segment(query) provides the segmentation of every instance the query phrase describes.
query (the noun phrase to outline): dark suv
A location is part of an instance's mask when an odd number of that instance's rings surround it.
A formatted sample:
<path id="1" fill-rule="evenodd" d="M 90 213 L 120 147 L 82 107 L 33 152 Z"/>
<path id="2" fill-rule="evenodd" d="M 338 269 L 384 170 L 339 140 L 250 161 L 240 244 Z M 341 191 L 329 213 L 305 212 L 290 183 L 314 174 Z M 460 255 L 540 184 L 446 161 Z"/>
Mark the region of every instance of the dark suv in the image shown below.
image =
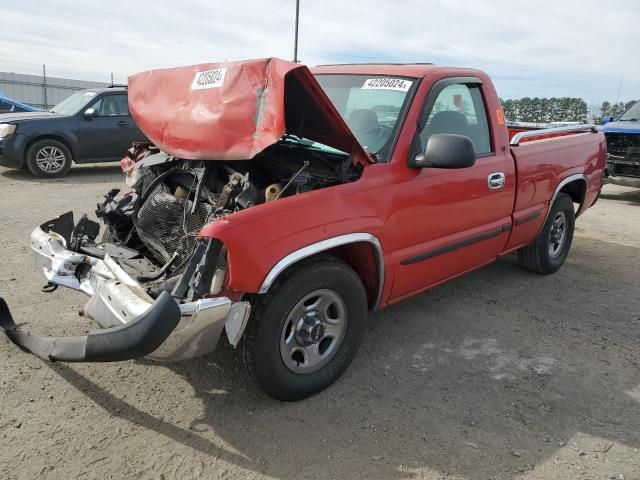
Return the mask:
<path id="1" fill-rule="evenodd" d="M 16 114 L 5 114 L 0 117 L 0 165 L 12 168 L 27 168 L 36 176 L 53 178 L 65 176 L 70 170 L 72 161 L 80 163 L 117 161 L 122 157 L 133 142 L 148 140 L 137 127 L 129 113 L 126 87 L 108 87 L 110 88 L 85 90 L 76 93 L 63 101 L 47 112 L 28 112 Z"/>

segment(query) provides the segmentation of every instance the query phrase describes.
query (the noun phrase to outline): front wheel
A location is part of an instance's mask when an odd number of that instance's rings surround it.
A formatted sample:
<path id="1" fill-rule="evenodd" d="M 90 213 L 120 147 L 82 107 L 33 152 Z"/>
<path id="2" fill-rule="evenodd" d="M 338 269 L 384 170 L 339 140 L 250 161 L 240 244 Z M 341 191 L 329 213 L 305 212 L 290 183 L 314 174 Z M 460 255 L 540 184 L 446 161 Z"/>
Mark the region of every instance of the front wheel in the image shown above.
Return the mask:
<path id="1" fill-rule="evenodd" d="M 573 202 L 570 196 L 564 193 L 559 193 L 552 207 L 542 229 L 532 244 L 518 251 L 518 257 L 522 265 L 528 270 L 542 274 L 551 274 L 558 270 L 564 262 L 571 247 L 575 224 L 575 215 Z"/>
<path id="2" fill-rule="evenodd" d="M 265 296 L 258 299 L 254 306 L 254 311 L 240 346 L 240 358 L 244 368 L 257 385 L 273 398 L 286 401 L 300 400 L 325 389 L 339 378 L 354 358 L 364 331 L 367 314 L 367 299 L 364 287 L 357 274 L 345 263 L 333 257 L 324 256 L 303 262 L 282 275 Z"/>
<path id="3" fill-rule="evenodd" d="M 44 139 L 35 142 L 29 149 L 27 153 L 26 165 L 30 172 L 37 177 L 50 178 L 57 178 L 66 176 L 71 168 L 72 159 L 70 150 L 61 142 L 53 139 Z"/>

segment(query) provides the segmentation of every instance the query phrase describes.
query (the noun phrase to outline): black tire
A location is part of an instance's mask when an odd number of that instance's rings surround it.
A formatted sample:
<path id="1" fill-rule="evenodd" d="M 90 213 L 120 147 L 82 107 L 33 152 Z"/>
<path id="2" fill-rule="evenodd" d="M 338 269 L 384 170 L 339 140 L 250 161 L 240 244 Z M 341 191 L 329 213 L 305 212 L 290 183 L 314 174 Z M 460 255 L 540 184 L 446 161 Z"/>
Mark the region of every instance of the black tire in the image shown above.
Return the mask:
<path id="1" fill-rule="evenodd" d="M 43 178 L 58 178 L 66 176 L 71 168 L 72 162 L 72 156 L 70 151 L 62 142 L 52 139 L 43 139 L 37 141 L 31 145 L 27 152 L 26 161 L 26 165 L 30 172 L 35 176 Z M 51 164 L 51 171 L 44 166 L 42 156 L 46 157 L 48 153 L 52 153 Z"/>
<path id="2" fill-rule="evenodd" d="M 300 400 L 319 392 L 334 383 L 348 367 L 356 353 L 365 329 L 367 314 L 367 299 L 365 290 L 359 277 L 348 265 L 332 256 L 324 255 L 300 263 L 283 273 L 265 295 L 256 297 L 251 318 L 239 346 L 239 359 L 244 369 L 252 380 L 270 396 L 281 401 L 293 401 Z M 297 373 L 285 364 L 286 353 L 282 353 L 281 341 L 286 335 L 285 325 L 290 324 L 289 313 L 307 296 L 312 295 L 319 290 L 338 295 L 344 308 L 346 326 L 340 342 L 327 363 L 308 373 Z"/>
<path id="3" fill-rule="evenodd" d="M 518 251 L 518 259 L 526 269 L 536 273 L 547 275 L 556 272 L 563 264 L 570 250 L 574 233 L 575 221 L 574 205 L 570 196 L 564 193 L 559 193 L 540 232 L 532 244 Z M 560 217 L 564 217 L 565 235 L 561 245 L 557 244 L 557 252 L 552 252 L 552 239 L 557 239 L 557 230 L 554 230 L 554 224 Z"/>

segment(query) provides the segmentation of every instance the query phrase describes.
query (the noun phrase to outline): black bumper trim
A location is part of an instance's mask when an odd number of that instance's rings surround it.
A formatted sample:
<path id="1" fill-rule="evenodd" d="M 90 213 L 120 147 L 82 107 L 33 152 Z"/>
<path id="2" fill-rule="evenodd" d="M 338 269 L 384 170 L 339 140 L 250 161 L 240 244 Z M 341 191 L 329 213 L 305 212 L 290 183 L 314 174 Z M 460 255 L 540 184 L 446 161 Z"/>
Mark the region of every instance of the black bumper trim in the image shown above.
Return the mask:
<path id="1" fill-rule="evenodd" d="M 178 305 L 168 292 L 162 292 L 147 311 L 129 323 L 101 330 L 93 331 L 84 336 L 54 337 L 34 335 L 18 328 L 13 319 L 5 301 L 0 297 L 0 326 L 10 340 L 24 350 L 33 354 L 46 361 L 81 362 L 114 362 L 143 357 L 150 354 L 160 346 L 176 327 L 182 315 Z"/>

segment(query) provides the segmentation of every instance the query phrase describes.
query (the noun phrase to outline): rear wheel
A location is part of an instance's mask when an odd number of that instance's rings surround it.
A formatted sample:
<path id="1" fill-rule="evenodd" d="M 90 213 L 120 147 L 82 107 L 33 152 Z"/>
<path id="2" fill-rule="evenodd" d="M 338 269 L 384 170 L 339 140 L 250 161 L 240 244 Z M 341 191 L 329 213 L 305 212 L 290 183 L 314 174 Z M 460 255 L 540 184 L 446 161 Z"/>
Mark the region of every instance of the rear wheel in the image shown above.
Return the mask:
<path id="1" fill-rule="evenodd" d="M 300 400 L 318 392 L 335 382 L 346 369 L 355 355 L 364 331 L 367 314 L 367 300 L 364 288 L 357 274 L 344 262 L 329 256 L 325 256 L 304 262 L 283 274 L 265 296 L 259 298 L 254 305 L 254 311 L 240 346 L 240 358 L 244 368 L 257 385 L 273 398 L 286 401 Z"/>
<path id="2" fill-rule="evenodd" d="M 66 176 L 71 168 L 72 159 L 70 151 L 62 142 L 52 139 L 44 139 L 35 142 L 27 151 L 26 165 L 30 172 L 36 176 L 46 178 L 57 178 Z"/>
<path id="3" fill-rule="evenodd" d="M 559 193 L 551 209 L 542 229 L 532 244 L 518 251 L 519 260 L 526 269 L 541 274 L 551 274 L 558 270 L 564 262 L 571 247 L 575 224 L 575 217 L 573 201 L 570 196 L 564 193 Z"/>

